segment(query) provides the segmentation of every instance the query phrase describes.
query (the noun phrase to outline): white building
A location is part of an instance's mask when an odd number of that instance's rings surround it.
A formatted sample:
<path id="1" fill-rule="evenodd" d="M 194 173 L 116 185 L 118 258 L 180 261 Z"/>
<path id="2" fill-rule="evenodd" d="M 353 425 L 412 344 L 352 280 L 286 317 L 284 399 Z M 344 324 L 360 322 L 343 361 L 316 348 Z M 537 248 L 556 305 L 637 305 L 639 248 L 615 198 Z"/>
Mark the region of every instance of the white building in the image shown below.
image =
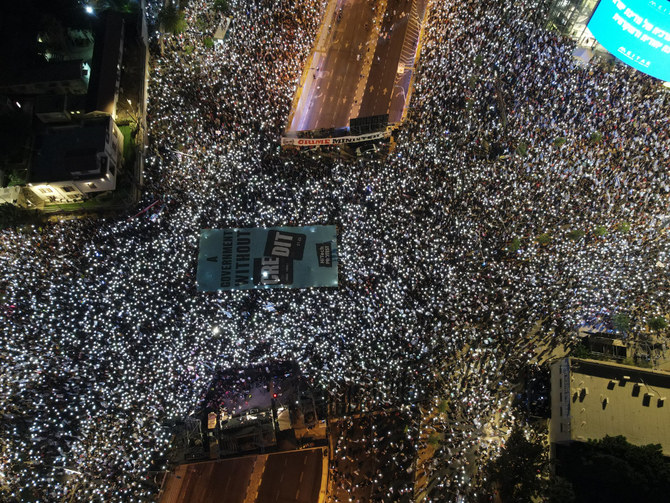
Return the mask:
<path id="1" fill-rule="evenodd" d="M 554 362 L 551 367 L 551 407 L 550 438 L 553 454 L 555 445 L 575 441 L 585 442 L 590 439 L 600 439 L 606 436 L 625 436 L 628 442 L 635 445 L 662 444 L 663 455 L 670 456 L 670 405 L 666 404 L 670 391 L 670 373 L 608 362 L 579 359 L 568 357 Z"/>
<path id="2" fill-rule="evenodd" d="M 123 145 L 122 134 L 110 116 L 86 119 L 78 123 L 50 128 L 36 139 L 35 156 L 28 173 L 27 187 L 42 203 L 67 203 L 85 200 L 92 194 L 115 189 L 118 170 L 122 163 Z"/>

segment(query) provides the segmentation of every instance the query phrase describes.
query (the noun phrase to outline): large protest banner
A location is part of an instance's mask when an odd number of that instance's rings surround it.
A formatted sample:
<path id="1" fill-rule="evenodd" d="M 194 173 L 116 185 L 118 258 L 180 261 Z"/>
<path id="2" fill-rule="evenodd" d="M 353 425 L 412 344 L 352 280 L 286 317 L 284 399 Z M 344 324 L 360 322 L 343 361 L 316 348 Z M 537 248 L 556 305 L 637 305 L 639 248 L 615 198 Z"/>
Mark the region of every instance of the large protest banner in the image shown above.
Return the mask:
<path id="1" fill-rule="evenodd" d="M 308 226 L 302 227 L 245 228 L 227 229 L 201 229 L 197 276 L 197 287 L 199 291 L 234 290 L 276 288 L 337 287 L 338 281 L 336 226 Z"/>

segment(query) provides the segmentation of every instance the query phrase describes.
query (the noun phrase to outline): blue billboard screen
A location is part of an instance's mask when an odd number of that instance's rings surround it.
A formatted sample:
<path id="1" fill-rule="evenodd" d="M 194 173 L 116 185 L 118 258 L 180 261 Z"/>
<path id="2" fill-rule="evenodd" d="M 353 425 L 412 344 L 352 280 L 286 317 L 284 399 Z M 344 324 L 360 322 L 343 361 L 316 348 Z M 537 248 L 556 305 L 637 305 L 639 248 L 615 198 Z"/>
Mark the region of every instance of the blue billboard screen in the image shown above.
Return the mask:
<path id="1" fill-rule="evenodd" d="M 617 58 L 640 71 L 664 81 L 670 81 L 670 0 L 601 0 L 588 24 L 588 28 L 599 43 Z"/>

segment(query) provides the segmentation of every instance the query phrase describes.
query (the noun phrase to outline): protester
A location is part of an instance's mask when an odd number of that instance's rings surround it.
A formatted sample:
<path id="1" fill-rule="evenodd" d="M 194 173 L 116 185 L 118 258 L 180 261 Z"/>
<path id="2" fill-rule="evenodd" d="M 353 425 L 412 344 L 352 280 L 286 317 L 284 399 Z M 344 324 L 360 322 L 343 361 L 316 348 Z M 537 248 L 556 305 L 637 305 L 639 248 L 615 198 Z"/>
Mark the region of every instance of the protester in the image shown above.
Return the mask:
<path id="1" fill-rule="evenodd" d="M 463 498 L 477 490 L 478 479 L 465 476 L 468 459 L 495 455 L 498 447 L 478 440 L 491 418 L 503 416 L 503 428 L 513 423 L 505 398 L 516 368 L 530 360 L 534 342 L 524 338 L 539 321 L 542 339 L 562 344 L 579 324 L 608 320 L 611 313 L 630 312 L 634 329 L 670 306 L 668 274 L 668 196 L 670 192 L 670 97 L 656 81 L 625 66 L 579 65 L 571 56 L 575 44 L 540 26 L 547 6 L 539 1 L 432 2 L 409 117 L 397 135 L 395 150 L 383 158 L 352 161 L 279 155 L 279 137 L 286 125 L 294 93 L 325 9 L 324 0 L 230 0 L 233 23 L 225 44 L 207 47 L 203 40 L 218 24 L 209 1 L 188 1 L 186 33 L 165 38 L 163 56 L 156 47 L 151 71 L 146 186 L 142 209 L 158 199 L 165 205 L 158 217 L 71 220 L 32 229 L 2 231 L 1 237 L 0 486 L 5 501 L 142 501 L 157 492 L 147 476 L 152 459 L 165 454 L 171 436 L 163 422 L 188 415 L 215 374 L 215 369 L 294 359 L 315 384 L 324 387 L 344 415 L 357 411 L 413 410 L 442 398 L 449 400 L 449 414 L 434 421 L 445 438 L 436 457 L 418 468 Z M 339 288 L 198 293 L 194 282 L 200 228 L 338 224 Z M 404 467 L 408 444 L 419 449 L 421 432 L 412 426 L 397 464 Z M 410 490 L 406 485 L 378 498 L 388 502 Z M 359 445 L 372 450 L 381 441 L 376 437 Z"/>

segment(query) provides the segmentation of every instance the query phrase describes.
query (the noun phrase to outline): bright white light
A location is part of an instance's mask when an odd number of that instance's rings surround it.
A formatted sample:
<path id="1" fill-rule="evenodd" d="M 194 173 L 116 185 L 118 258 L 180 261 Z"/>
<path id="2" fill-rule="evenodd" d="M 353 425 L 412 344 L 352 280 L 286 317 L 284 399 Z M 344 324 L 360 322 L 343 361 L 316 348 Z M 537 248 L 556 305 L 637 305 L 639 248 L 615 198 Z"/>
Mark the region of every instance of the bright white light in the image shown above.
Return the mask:
<path id="1" fill-rule="evenodd" d="M 85 11 L 89 14 L 93 14 L 94 10 L 92 6 L 88 5 L 85 6 Z"/>

